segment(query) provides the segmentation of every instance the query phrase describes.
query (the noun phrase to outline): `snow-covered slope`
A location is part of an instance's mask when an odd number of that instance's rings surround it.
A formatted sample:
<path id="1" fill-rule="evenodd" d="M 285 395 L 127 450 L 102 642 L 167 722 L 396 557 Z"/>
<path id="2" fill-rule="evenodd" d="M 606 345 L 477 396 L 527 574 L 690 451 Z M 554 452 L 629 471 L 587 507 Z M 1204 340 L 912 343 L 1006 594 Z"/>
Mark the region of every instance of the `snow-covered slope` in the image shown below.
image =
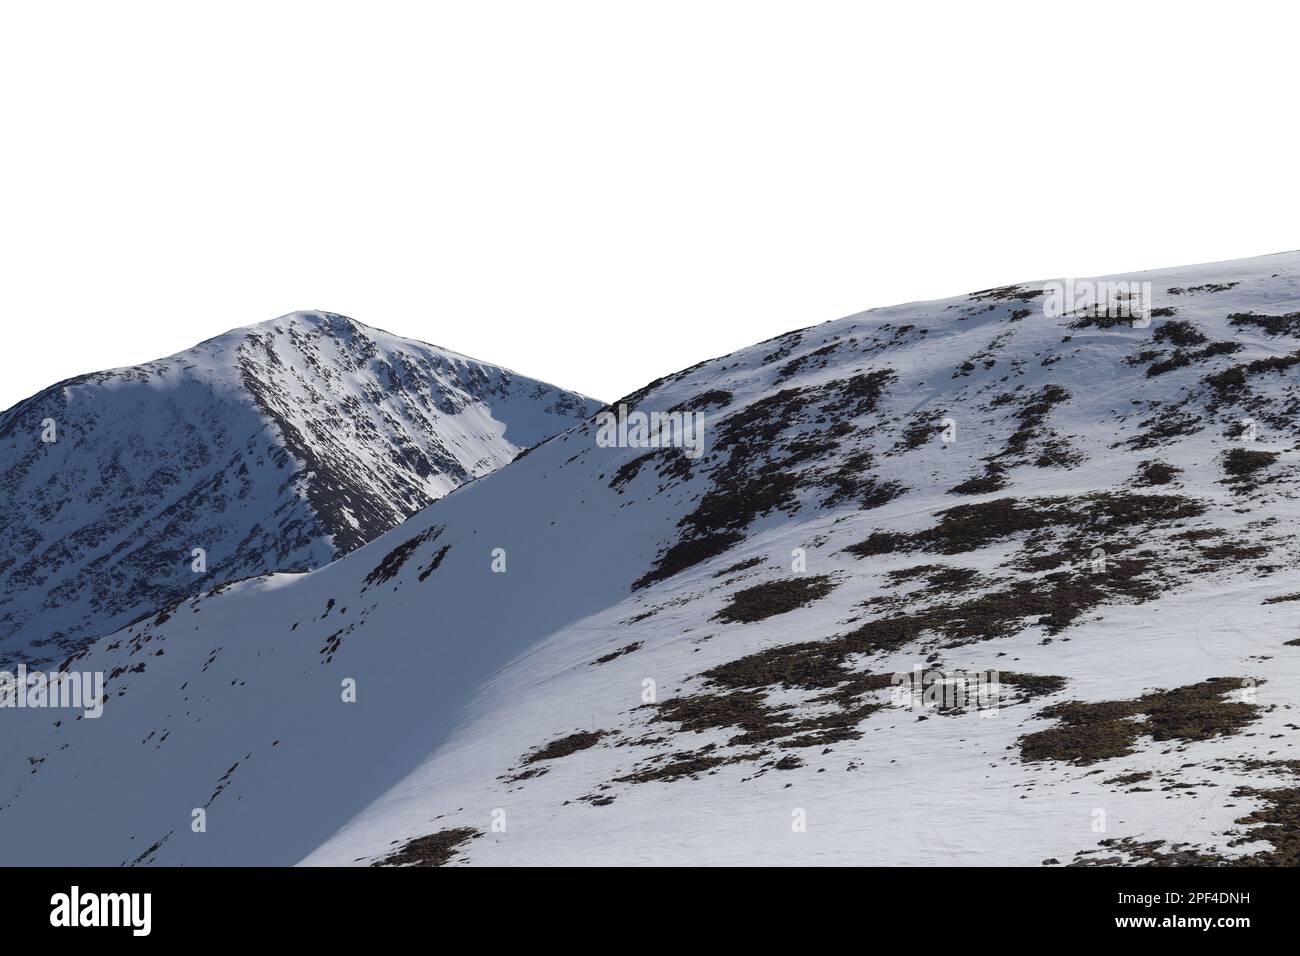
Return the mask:
<path id="1" fill-rule="evenodd" d="M 591 419 L 488 476 L 456 490 L 381 538 L 310 574 L 264 576 L 186 601 L 95 644 L 68 667 L 110 675 L 103 717 L 87 720 L 67 711 L 10 710 L 0 752 L 0 850 L 7 862 L 124 864 L 1005 863 L 1293 859 L 1299 654 L 1296 413 L 1300 406 L 1300 253 L 1150 273 L 1158 312 L 1146 328 L 1085 314 L 1045 316 L 1037 283 L 864 313 L 783 336 L 654 382 L 625 401 L 634 409 L 703 411 L 706 453 L 602 447 Z M 890 693 L 895 677 L 917 669 L 998 675 L 997 707 L 923 706 Z"/>
<path id="2" fill-rule="evenodd" d="M 496 469 L 524 449 L 588 416 L 597 402 L 457 354 L 366 327 L 338 314 L 297 313 L 222 335 L 167 359 L 62 381 L 0 415 L 0 661 L 60 659 L 85 642 L 200 589 L 269 571 L 306 569 L 322 565 L 388 530 L 458 485 Z M 194 549 L 204 549 L 203 559 L 196 574 Z"/>

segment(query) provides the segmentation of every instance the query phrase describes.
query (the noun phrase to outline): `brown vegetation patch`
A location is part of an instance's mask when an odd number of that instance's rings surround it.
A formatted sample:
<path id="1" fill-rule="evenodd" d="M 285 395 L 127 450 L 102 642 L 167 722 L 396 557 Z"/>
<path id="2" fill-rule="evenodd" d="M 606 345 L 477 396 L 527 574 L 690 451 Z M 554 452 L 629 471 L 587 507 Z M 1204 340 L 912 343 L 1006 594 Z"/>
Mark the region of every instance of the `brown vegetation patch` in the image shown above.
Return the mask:
<path id="1" fill-rule="evenodd" d="M 1235 398 L 1246 389 L 1250 377 L 1270 372 L 1284 372 L 1300 364 L 1300 352 L 1285 356 L 1274 356 L 1231 367 L 1218 373 L 1206 377 L 1202 380 L 1214 389 L 1219 400 L 1223 401 Z"/>
<path id="2" fill-rule="evenodd" d="M 848 664 L 851 657 L 897 650 L 929 634 L 951 645 L 1008 637 L 1029 626 L 1042 626 L 1049 635 L 1059 633 L 1089 611 L 1117 597 L 1146 602 L 1160 594 L 1160 584 L 1150 578 L 1153 563 L 1134 559 L 1110 559 L 1100 571 L 1059 571 L 1036 578 L 1013 582 L 999 590 L 961 601 L 875 619 L 846 634 L 827 640 L 786 645 L 754 653 L 711 669 L 702 675 L 710 684 L 736 689 L 751 689 L 777 685 L 789 688 L 831 688 L 855 678 Z"/>
<path id="3" fill-rule="evenodd" d="M 523 763 L 530 764 L 545 760 L 554 760 L 590 748 L 612 732 L 606 731 L 592 731 L 575 733 L 552 741 L 522 758 Z"/>
<path id="4" fill-rule="evenodd" d="M 1211 678 L 1205 681 L 1167 691 L 1156 691 L 1128 700 L 1092 702 L 1069 701 L 1047 707 L 1038 716 L 1059 720 L 1058 726 L 1024 736 L 1019 742 L 1022 759 L 1031 762 L 1055 760 L 1084 765 L 1131 754 L 1138 737 L 1150 736 L 1157 741 L 1177 740 L 1187 742 L 1234 735 L 1257 718 L 1257 705 L 1224 699 L 1229 692 L 1251 684 L 1246 678 Z"/>
<path id="5" fill-rule="evenodd" d="M 1270 548 L 1266 545 L 1250 545 L 1237 542 L 1227 542 L 1200 549 L 1199 554 L 1208 560 L 1223 562 L 1237 562 L 1245 560 L 1253 560 L 1267 556 L 1270 552 Z"/>
<path id="6" fill-rule="evenodd" d="M 1155 331 L 1153 338 L 1158 343 L 1168 343 L 1178 347 L 1186 348 L 1203 344 L 1208 341 L 1205 335 L 1188 322 L 1182 320 L 1161 323 Z M 1172 314 L 1174 310 L 1153 310 L 1151 314 L 1155 317 Z M 1161 315 L 1157 316 L 1158 311 Z"/>
<path id="7" fill-rule="evenodd" d="M 744 571 L 762 565 L 765 560 L 763 556 L 759 555 L 748 559 L 743 560 L 732 565 L 717 572 L 713 576 L 716 578 L 724 577 Z"/>
<path id="8" fill-rule="evenodd" d="M 1294 312 L 1281 315 L 1268 315 L 1253 313 L 1234 313 L 1228 317 L 1231 324 L 1238 327 L 1256 327 L 1271 335 L 1283 335 L 1300 336 L 1300 312 Z"/>
<path id="9" fill-rule="evenodd" d="M 944 565 L 919 565 L 888 572 L 887 579 L 891 585 L 896 586 L 920 578 L 926 578 L 926 591 L 933 592 L 953 593 L 971 589 L 979 584 L 979 574 L 975 569 Z"/>
<path id="10" fill-rule="evenodd" d="M 1235 821 L 1253 827 L 1238 840 L 1234 841 L 1233 845 L 1262 841 L 1272 845 L 1272 849 L 1260 851 L 1244 859 L 1230 861 L 1237 865 L 1250 865 L 1295 867 L 1300 864 L 1300 787 L 1266 790 L 1243 787 L 1232 792 L 1234 797 L 1251 797 L 1261 799 L 1265 802 L 1264 806 Z"/>
<path id="11" fill-rule="evenodd" d="M 649 758 L 631 773 L 614 778 L 616 782 L 638 783 L 661 782 L 671 782 L 685 778 L 695 778 L 726 764 L 738 762 L 740 758 L 733 757 L 729 758 L 715 755 L 716 746 L 711 744 L 697 751 L 686 751 Z"/>
<path id="12" fill-rule="evenodd" d="M 1170 287 L 1166 292 L 1171 295 L 1214 293 L 1228 291 L 1240 285 L 1239 280 L 1225 283 L 1207 283 L 1190 287 Z"/>
<path id="13" fill-rule="evenodd" d="M 1300 601 L 1300 592 L 1277 596 L 1264 600 L 1262 603 L 1266 605 L 1290 602 Z"/>
<path id="14" fill-rule="evenodd" d="M 986 502 L 958 506 L 938 513 L 939 521 L 933 528 L 911 533 L 876 532 L 863 541 L 847 547 L 845 551 L 860 557 L 889 553 L 910 548 L 947 554 L 958 554 L 976 550 L 1014 535 L 1068 528 L 1096 536 L 1111 535 L 1122 529 L 1170 522 L 1200 515 L 1206 509 L 1199 502 L 1183 496 L 1169 495 L 1099 492 L 1083 496 L 1030 499 L 1001 498 Z"/>
<path id="15" fill-rule="evenodd" d="M 953 486 L 950 492 L 954 494 L 969 495 L 989 494 L 1000 490 L 1007 486 L 1008 482 L 1003 468 L 995 463 L 990 462 L 986 467 L 983 473 L 968 479 Z"/>
<path id="16" fill-rule="evenodd" d="M 1233 448 L 1224 453 L 1221 460 L 1223 469 L 1229 480 L 1240 481 L 1250 481 L 1259 471 L 1274 464 L 1279 457 L 1279 453 L 1241 448 Z"/>
<path id="17" fill-rule="evenodd" d="M 649 570 L 633 584 L 634 591 L 664 579 L 726 551 L 743 538 L 743 529 L 759 517 L 778 510 L 793 513 L 797 506 L 796 493 L 808 475 L 795 467 L 833 454 L 841 437 L 854 430 L 847 420 L 876 411 L 878 400 L 896 376 L 892 370 L 884 369 L 858 374 L 814 387 L 786 389 L 758 400 L 724 418 L 716 430 L 709 474 L 712 485 L 700 498 L 694 510 L 679 520 L 680 538 L 663 549 Z M 782 450 L 779 441 L 788 430 L 806 425 L 826 425 L 818 430 L 799 432 Z M 867 487 L 876 501 L 902 491 L 893 486 Z M 828 479 L 813 473 L 812 485 Z"/>
<path id="18" fill-rule="evenodd" d="M 592 661 L 590 666 L 601 665 L 609 662 L 627 654 L 634 652 L 642 647 L 642 642 L 637 641 L 606 654 Z"/>
<path id="19" fill-rule="evenodd" d="M 450 543 L 439 549 L 432 557 L 429 564 L 418 573 L 418 580 L 422 582 L 426 581 L 431 574 L 438 569 L 451 548 Z"/>
<path id="20" fill-rule="evenodd" d="M 1042 288 L 1030 289 L 1022 285 L 1009 285 L 973 292 L 968 297 L 973 300 L 985 300 L 1029 302 L 1038 297 L 1045 295 L 1046 290 Z"/>
<path id="21" fill-rule="evenodd" d="M 1177 475 L 1181 473 L 1180 469 L 1163 462 L 1155 461 L 1144 461 L 1139 466 L 1136 484 L 1140 486 L 1156 486 L 1168 484 L 1174 481 Z"/>
<path id="22" fill-rule="evenodd" d="M 1204 348 L 1193 351 L 1177 349 L 1167 358 L 1148 367 L 1146 373 L 1147 377 L 1156 377 L 1177 369 L 1201 363 L 1211 358 L 1235 353 L 1245 348 L 1241 343 L 1224 341 L 1212 343 Z"/>
<path id="23" fill-rule="evenodd" d="M 1202 430 L 1203 425 L 1200 417 L 1192 412 L 1182 411 L 1175 408 L 1162 408 L 1153 416 L 1141 422 L 1139 426 L 1143 431 L 1133 437 L 1118 443 L 1134 449 L 1145 449 L 1168 443 L 1177 438 L 1193 435 Z"/>
<path id="24" fill-rule="evenodd" d="M 1067 466 L 1077 463 L 1078 456 L 1070 451 L 1066 442 L 1045 426 L 1052 407 L 1070 399 L 1070 393 L 1058 385 L 1049 385 L 1026 397 L 1015 417 L 1017 427 L 1009 437 L 1003 450 L 994 456 L 994 460 L 1008 459 L 1013 462 L 1027 460 L 1031 443 L 1038 443 L 1046 440 L 1050 443 L 1031 462 L 1037 467 Z"/>
<path id="25" fill-rule="evenodd" d="M 368 575 L 365 579 L 366 586 L 384 583 L 390 580 L 398 574 L 405 563 L 423 543 L 436 539 L 443 529 L 437 526 L 425 530 L 392 549 Z"/>
<path id="26" fill-rule="evenodd" d="M 755 622 L 805 606 L 827 595 L 836 585 L 829 575 L 811 576 L 799 575 L 760 584 L 734 593 L 730 599 L 730 603 L 714 615 L 714 619 L 726 622 Z"/>
<path id="27" fill-rule="evenodd" d="M 648 452 L 626 462 L 616 470 L 609 483 L 609 487 L 614 490 L 619 491 L 627 484 L 636 478 L 644 464 L 654 457 L 655 452 Z"/>
<path id="28" fill-rule="evenodd" d="M 371 865 L 377 867 L 395 866 L 410 867 L 436 867 L 445 865 L 470 840 L 481 836 L 483 832 L 470 826 L 443 830 L 426 836 L 414 838 L 408 841 L 397 851 Z"/>

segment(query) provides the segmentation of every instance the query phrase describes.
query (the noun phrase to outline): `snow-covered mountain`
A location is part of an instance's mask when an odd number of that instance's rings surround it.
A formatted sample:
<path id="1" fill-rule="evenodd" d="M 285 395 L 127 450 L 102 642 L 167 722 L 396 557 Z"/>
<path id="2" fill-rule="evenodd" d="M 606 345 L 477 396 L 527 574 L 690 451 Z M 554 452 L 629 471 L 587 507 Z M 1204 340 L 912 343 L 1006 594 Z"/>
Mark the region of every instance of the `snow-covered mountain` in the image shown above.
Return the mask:
<path id="1" fill-rule="evenodd" d="M 483 479 L 457 489 L 381 537 L 313 573 L 266 575 L 183 601 L 86 648 L 66 668 L 107 674 L 106 704 L 97 720 L 69 710 L 8 710 L 0 757 L 0 853 L 13 864 L 503 864 L 1295 862 L 1300 571 L 1297 555 L 1300 253 L 1140 274 L 1153 290 L 1137 323 L 1078 307 L 1055 315 L 1039 282 L 869 312 L 791 333 L 653 382 L 614 407 L 704 414 L 704 450 L 609 446 L 606 419 L 595 415 Z M 919 702 L 895 688 L 913 673 L 987 677 L 990 697 Z"/>
<path id="2" fill-rule="evenodd" d="M 436 347 L 390 335 L 336 314 L 306 312 L 229 332 L 170 358 L 66 380 L 0 414 L 0 662 L 58 660 L 85 643 L 186 595 L 256 574 L 319 567 L 387 531 L 447 492 L 510 461 L 518 452 L 587 417 L 598 402 Z"/>

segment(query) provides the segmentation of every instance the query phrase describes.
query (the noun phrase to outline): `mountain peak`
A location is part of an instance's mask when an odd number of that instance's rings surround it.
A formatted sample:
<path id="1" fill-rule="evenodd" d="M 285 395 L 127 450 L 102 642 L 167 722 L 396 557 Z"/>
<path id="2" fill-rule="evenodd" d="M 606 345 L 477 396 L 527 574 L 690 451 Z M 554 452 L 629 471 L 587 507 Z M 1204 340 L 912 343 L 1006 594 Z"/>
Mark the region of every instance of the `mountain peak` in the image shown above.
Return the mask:
<path id="1" fill-rule="evenodd" d="M 171 357 L 66 380 L 0 415 L 0 660 L 49 658 L 199 588 L 262 572 L 316 567 L 356 548 L 460 485 L 511 461 L 519 451 L 582 420 L 599 403 L 464 356 L 372 328 L 336 313 L 307 311 L 232 330 Z M 190 570 L 196 548 L 204 554 L 202 575 Z"/>

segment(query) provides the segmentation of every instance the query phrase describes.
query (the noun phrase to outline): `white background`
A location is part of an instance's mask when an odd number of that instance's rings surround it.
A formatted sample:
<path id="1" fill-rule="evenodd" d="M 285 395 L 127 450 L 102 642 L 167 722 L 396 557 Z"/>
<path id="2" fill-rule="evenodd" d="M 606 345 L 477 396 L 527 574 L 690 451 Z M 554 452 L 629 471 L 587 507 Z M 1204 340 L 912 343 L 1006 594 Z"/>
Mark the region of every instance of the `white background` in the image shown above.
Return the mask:
<path id="1" fill-rule="evenodd" d="M 0 409 L 73 374 L 161 357 L 231 328 L 307 307 L 340 311 L 366 323 L 445 346 L 608 400 L 664 374 L 777 333 L 875 306 L 1039 278 L 1108 273 L 1272 253 L 1298 246 L 1296 4 L 1103 3 L 553 2 L 507 3 L 74 2 L 0 3 Z"/>

